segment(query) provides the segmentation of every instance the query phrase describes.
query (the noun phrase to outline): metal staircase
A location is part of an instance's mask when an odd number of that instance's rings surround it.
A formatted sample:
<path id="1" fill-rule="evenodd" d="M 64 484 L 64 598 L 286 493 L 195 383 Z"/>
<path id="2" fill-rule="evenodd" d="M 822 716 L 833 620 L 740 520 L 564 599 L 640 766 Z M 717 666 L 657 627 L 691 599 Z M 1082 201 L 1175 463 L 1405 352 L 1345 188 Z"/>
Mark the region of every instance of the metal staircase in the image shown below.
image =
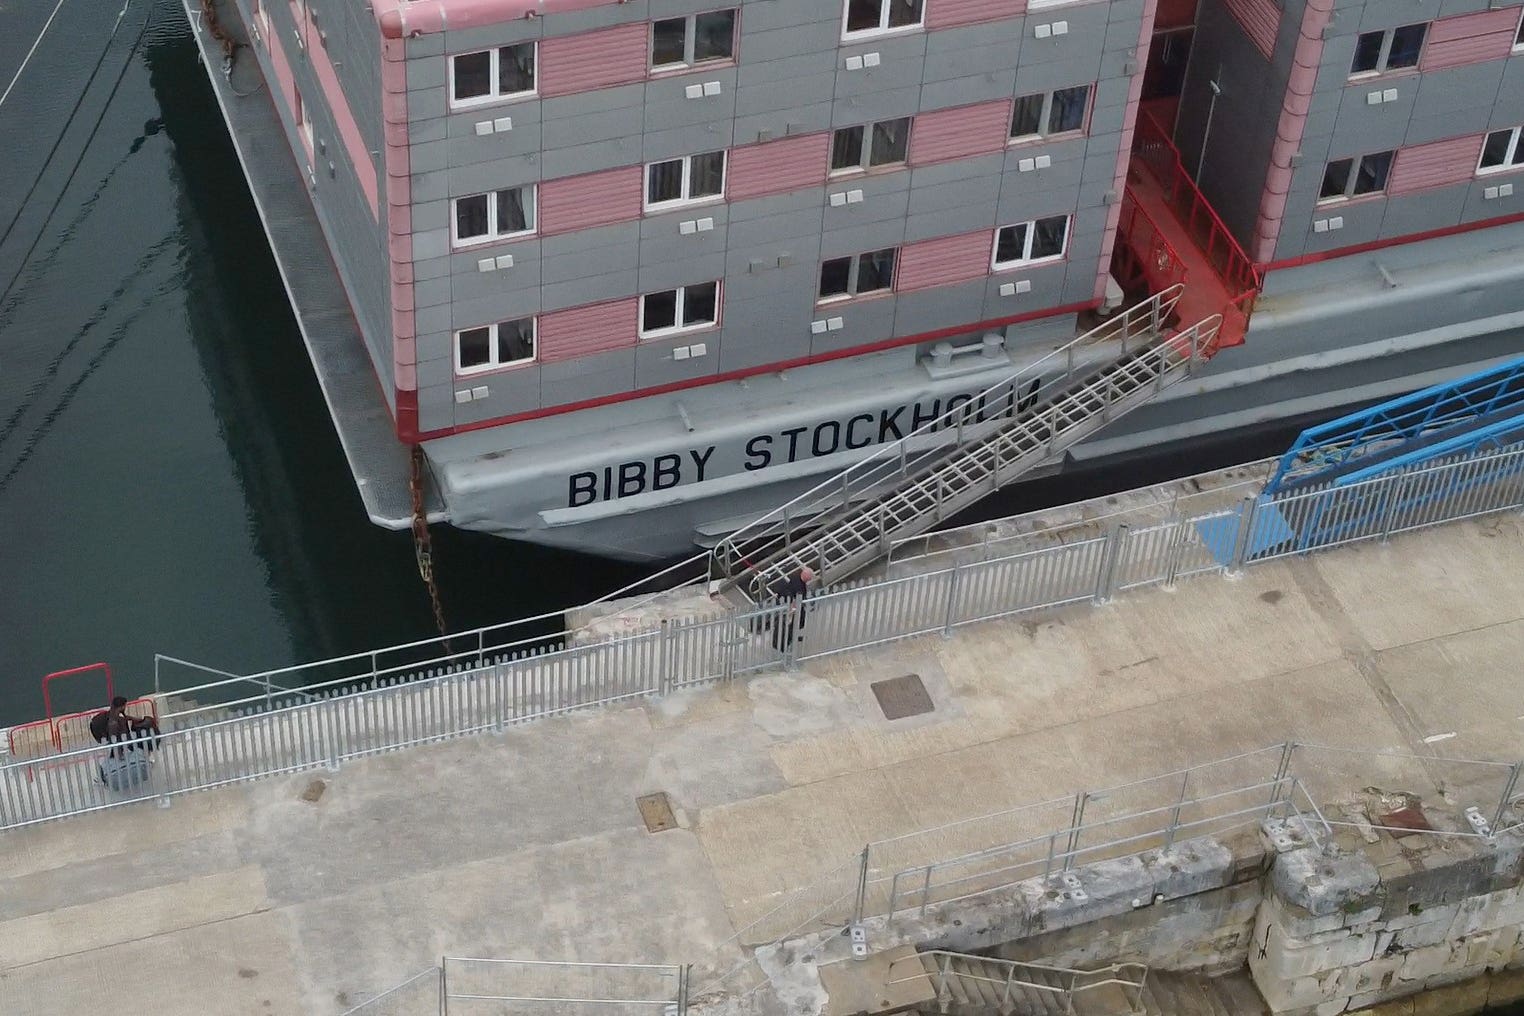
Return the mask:
<path id="1" fill-rule="evenodd" d="M 1144 999 L 1148 969 L 1142 964 L 1117 964 L 1086 971 L 937 950 L 912 955 L 890 966 L 890 984 L 925 978 L 934 994 L 935 1012 L 946 1014 L 998 1012 L 1004 1016 L 1144 1016 L 1149 1012 Z"/>
<path id="2" fill-rule="evenodd" d="M 893 540 L 919 534 L 1044 463 L 1187 376 L 1214 351 L 1221 318 L 1217 315 L 1176 332 L 1165 327 L 1182 289 L 1177 285 L 1126 311 L 808 491 L 722 540 L 711 555 L 711 577 L 721 590 L 738 587 L 758 601 L 787 576 L 808 565 L 826 586 L 844 579 L 884 554 Z"/>

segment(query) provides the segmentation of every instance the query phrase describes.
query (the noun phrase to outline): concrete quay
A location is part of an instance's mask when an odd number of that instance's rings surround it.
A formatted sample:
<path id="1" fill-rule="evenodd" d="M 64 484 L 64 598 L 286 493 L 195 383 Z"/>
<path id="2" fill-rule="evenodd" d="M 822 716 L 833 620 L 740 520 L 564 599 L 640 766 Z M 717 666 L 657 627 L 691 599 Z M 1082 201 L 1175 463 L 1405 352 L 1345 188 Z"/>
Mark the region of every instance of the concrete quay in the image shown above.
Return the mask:
<path id="1" fill-rule="evenodd" d="M 149 804 L 0 833 L 0 1011 L 10 1016 L 84 1013 L 122 991 L 162 1014 L 338 1014 L 450 955 L 617 962 L 693 963 L 698 985 L 744 957 L 732 937 L 793 889 L 851 861 L 867 842 L 1090 788 L 1109 786 L 1286 740 L 1433 757 L 1400 773 L 1365 773 L 1352 755 L 1311 785 L 1337 818 L 1339 796 L 1371 787 L 1449 799 L 1487 791 L 1445 758 L 1518 759 L 1524 750 L 1518 647 L 1524 643 L 1524 525 L 1518 515 L 1501 515 L 1254 567 L 1235 580 L 1209 577 L 1120 597 L 1104 607 L 1080 606 L 831 658 L 806 670 L 518 726 L 506 732 L 348 762 L 339 773 L 316 771 L 187 795 L 163 811 Z M 935 710 L 887 721 L 869 685 L 912 672 L 921 676 Z M 647 833 L 635 798 L 667 792 L 678 828 Z M 952 833 L 940 843 L 948 855 L 960 849 Z"/>

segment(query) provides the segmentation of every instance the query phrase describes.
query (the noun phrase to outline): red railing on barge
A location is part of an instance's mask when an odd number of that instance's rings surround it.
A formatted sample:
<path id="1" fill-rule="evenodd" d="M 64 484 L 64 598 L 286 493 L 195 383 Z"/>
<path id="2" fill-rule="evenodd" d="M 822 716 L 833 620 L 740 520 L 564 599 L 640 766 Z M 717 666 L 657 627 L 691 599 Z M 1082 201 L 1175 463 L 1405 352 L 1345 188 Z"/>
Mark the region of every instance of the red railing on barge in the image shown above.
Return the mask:
<path id="1" fill-rule="evenodd" d="M 1224 310 L 1223 345 L 1235 345 L 1241 342 L 1247 329 L 1248 318 L 1262 284 L 1262 275 L 1186 171 L 1169 133 L 1149 109 L 1138 113 L 1133 151 L 1136 161 L 1160 188 L 1166 205 L 1194 245 L 1205 257 L 1214 274 L 1221 280 L 1230 296 Z"/>

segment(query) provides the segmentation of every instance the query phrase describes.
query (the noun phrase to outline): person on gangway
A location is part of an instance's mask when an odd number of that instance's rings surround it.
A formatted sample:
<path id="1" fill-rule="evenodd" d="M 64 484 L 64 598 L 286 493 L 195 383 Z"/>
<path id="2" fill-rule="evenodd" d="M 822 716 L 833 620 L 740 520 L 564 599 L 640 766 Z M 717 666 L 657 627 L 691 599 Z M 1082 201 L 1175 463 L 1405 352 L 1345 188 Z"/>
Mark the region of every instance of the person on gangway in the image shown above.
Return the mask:
<path id="1" fill-rule="evenodd" d="M 777 619 L 773 633 L 775 650 L 784 654 L 804 630 L 807 608 L 805 603 L 809 594 L 809 585 L 814 579 L 814 571 L 806 566 L 777 583 L 769 590 L 777 601 L 788 604 L 787 614 Z"/>

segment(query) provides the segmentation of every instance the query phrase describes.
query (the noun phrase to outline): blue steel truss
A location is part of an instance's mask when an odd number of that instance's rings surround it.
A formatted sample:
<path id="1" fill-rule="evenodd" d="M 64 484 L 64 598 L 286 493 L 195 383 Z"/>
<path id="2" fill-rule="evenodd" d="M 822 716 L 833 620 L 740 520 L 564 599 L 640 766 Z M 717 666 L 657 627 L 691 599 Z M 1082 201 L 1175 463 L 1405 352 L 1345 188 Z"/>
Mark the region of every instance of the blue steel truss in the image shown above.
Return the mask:
<path id="1" fill-rule="evenodd" d="M 1520 440 L 1520 414 L 1524 414 L 1524 358 L 1456 380 L 1437 385 L 1304 431 L 1280 461 L 1264 492 L 1268 494 L 1327 481 L 1339 485 L 1369 478 L 1389 469 L 1406 467 L 1441 456 L 1499 447 L 1511 442 L 1499 439 L 1499 427 Z M 1512 421 L 1515 426 L 1510 432 L 1504 425 Z"/>

